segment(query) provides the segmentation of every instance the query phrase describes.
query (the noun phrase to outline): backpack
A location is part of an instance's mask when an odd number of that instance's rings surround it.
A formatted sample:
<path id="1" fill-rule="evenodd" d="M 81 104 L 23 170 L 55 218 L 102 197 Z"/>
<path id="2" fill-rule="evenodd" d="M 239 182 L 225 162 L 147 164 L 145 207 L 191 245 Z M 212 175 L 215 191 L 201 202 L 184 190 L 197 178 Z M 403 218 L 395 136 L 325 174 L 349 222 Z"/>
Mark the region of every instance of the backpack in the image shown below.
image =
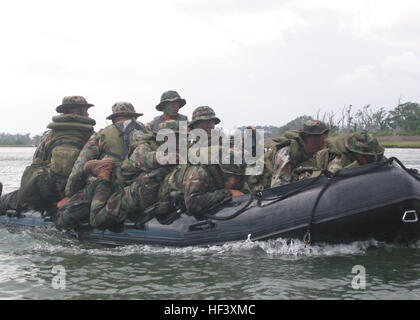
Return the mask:
<path id="1" fill-rule="evenodd" d="M 34 158 L 32 164 L 26 167 L 22 176 L 20 188 L 18 192 L 19 200 L 33 209 L 40 210 L 47 208 L 53 203 L 57 202 L 64 197 L 63 191 L 68 177 L 79 154 L 84 145 L 91 135 L 93 131 L 92 125 L 80 123 L 66 122 L 59 123 L 54 122 L 47 127 L 52 128 L 47 138 L 52 139 L 47 143 L 47 147 L 40 157 Z"/>

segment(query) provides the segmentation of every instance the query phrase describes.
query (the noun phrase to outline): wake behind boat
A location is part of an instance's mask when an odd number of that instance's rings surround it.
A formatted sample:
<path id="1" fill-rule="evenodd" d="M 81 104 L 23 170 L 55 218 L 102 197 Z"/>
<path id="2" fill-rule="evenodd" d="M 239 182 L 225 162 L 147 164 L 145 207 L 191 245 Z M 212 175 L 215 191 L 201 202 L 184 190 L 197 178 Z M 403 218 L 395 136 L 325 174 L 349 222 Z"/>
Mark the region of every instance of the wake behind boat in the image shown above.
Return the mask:
<path id="1" fill-rule="evenodd" d="M 86 226 L 79 226 L 73 233 L 82 240 L 92 243 L 115 246 L 134 244 L 152 244 L 170 246 L 186 246 L 222 244 L 229 241 L 252 240 L 265 240 L 278 238 L 299 239 L 308 242 L 345 243 L 373 238 L 380 241 L 392 242 L 399 241 L 410 241 L 420 239 L 420 223 L 417 218 L 420 211 L 420 175 L 413 170 L 407 169 L 394 157 L 385 162 L 370 164 L 355 168 L 341 170 L 334 175 L 329 174 L 266 190 L 256 194 L 242 196 L 212 212 L 208 212 L 199 220 L 182 212 L 175 212 L 164 220 L 153 219 L 143 224 L 126 222 L 119 230 L 109 231 L 102 231 Z M 54 227 L 50 217 L 43 217 L 39 212 L 29 211 L 20 214 L 12 213 L 0 217 L 0 224 L 16 227 Z"/>

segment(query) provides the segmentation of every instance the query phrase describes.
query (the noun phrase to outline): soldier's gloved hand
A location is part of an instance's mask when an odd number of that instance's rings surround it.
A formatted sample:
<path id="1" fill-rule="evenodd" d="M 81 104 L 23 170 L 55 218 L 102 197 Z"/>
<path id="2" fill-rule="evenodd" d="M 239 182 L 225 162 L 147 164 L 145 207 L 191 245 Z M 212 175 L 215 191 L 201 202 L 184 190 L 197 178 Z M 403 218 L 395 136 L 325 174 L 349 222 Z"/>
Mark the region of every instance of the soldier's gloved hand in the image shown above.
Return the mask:
<path id="1" fill-rule="evenodd" d="M 91 160 L 87 162 L 86 163 L 83 169 L 86 175 L 91 174 L 98 177 L 101 177 L 109 179 L 109 177 L 112 171 L 116 164 L 115 160 L 111 158 L 105 158 L 101 160 Z"/>
<path id="2" fill-rule="evenodd" d="M 66 197 L 64 198 L 57 203 L 57 205 L 56 205 L 58 209 L 62 209 L 60 208 L 62 207 L 71 199 L 68 197 Z"/>
<path id="3" fill-rule="evenodd" d="M 232 197 L 241 196 L 245 194 L 241 192 L 241 191 L 233 189 L 229 189 L 230 193 L 231 191 Z"/>

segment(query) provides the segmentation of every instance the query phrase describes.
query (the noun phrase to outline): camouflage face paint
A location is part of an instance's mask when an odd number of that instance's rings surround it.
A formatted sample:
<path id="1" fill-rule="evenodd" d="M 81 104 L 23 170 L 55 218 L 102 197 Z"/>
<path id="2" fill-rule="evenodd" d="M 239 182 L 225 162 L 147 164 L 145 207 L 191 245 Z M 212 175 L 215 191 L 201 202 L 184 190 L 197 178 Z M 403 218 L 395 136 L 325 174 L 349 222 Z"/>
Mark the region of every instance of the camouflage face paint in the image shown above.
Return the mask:
<path id="1" fill-rule="evenodd" d="M 180 105 L 178 101 L 173 101 L 175 102 L 170 102 L 166 103 L 163 110 L 168 116 L 172 117 L 177 115 L 180 107 Z"/>

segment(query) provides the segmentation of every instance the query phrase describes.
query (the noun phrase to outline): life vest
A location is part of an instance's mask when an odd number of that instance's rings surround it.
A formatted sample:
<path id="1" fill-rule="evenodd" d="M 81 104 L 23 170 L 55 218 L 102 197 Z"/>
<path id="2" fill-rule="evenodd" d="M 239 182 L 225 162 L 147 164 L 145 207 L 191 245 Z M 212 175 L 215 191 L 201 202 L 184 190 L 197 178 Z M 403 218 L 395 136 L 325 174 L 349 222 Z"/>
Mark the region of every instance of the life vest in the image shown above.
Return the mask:
<path id="1" fill-rule="evenodd" d="M 19 200 L 32 208 L 39 209 L 44 208 L 50 204 L 59 200 L 63 197 L 63 191 L 68 177 L 81 150 L 93 132 L 93 126 L 96 122 L 91 118 L 78 115 L 65 114 L 53 117 L 53 122 L 46 127 L 50 129 L 49 136 L 50 141 L 47 143 L 45 151 L 34 159 L 31 165 L 25 168 L 21 181 L 21 186 L 18 193 Z"/>

